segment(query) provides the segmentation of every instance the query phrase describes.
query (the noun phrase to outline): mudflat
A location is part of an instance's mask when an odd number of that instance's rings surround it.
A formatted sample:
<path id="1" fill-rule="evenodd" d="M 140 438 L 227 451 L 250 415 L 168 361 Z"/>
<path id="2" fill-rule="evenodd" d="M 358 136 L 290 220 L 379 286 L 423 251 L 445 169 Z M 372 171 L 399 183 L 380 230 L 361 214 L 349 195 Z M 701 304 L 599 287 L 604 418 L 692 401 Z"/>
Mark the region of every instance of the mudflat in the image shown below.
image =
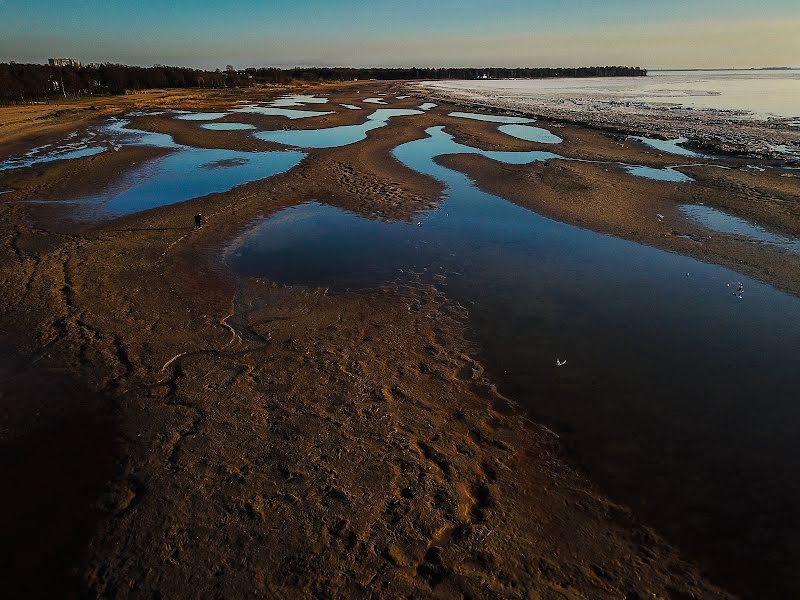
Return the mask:
<path id="1" fill-rule="evenodd" d="M 497 151 L 553 150 L 566 159 L 498 167 L 483 155 L 453 154 L 436 160 L 469 176 L 479 188 L 553 219 L 733 268 L 796 296 L 800 290 L 800 256 L 778 246 L 705 229 L 679 209 L 699 201 L 792 237 L 800 236 L 800 186 L 795 172 L 737 157 L 686 161 L 611 133 L 571 124 L 536 122 L 564 139 L 557 148 L 501 134 L 495 124 L 448 116 L 460 107 L 443 104 L 409 118 L 395 118 L 354 145 L 304 150 L 306 156 L 285 173 L 240 184 L 229 190 L 122 216 L 87 213 L 72 203 L 124 182 L 126 175 L 171 152 L 166 148 L 126 146 L 91 156 L 0 171 L 0 300 L 3 331 L 0 445 L 12 480 L 1 502 L 17 560 L 4 564 L 9 594 L 44 597 L 68 588 L 93 597 L 186 596 L 355 597 L 727 598 L 732 593 L 754 597 L 800 591 L 795 568 L 800 551 L 789 539 L 771 539 L 765 556 L 743 536 L 698 543 L 698 538 L 723 534 L 738 512 L 686 526 L 677 510 L 645 509 L 605 480 L 600 487 L 555 431 L 534 419 L 503 386 L 502 375 L 471 332 L 469 310 L 433 286 L 384 286 L 366 291 L 336 291 L 239 276 L 225 263 L 226 250 L 256 221 L 312 199 L 376 221 L 413 221 L 443 200 L 444 184 L 405 167 L 392 153 L 396 146 L 425 138 L 427 128 L 440 126 L 459 143 Z M 157 91 L 60 107 L 0 108 L 0 160 L 129 113 L 130 127 L 167 134 L 184 146 L 254 152 L 285 149 L 243 130 L 212 131 L 158 110 L 227 111 L 239 100 L 268 101 L 285 92 L 325 94 L 331 115 L 295 120 L 254 113 L 229 113 L 220 122 L 245 122 L 263 131 L 359 125 L 376 106 L 362 100 L 378 96 L 393 108 L 415 108 L 427 99 L 404 83 L 369 83 L 221 91 Z M 691 186 L 631 177 L 617 162 L 662 169 L 690 162 Z M 782 519 L 765 525 L 768 538 L 781 525 L 796 532 L 796 515 L 787 508 Z M 205 216 L 202 229 L 192 228 L 195 213 Z"/>

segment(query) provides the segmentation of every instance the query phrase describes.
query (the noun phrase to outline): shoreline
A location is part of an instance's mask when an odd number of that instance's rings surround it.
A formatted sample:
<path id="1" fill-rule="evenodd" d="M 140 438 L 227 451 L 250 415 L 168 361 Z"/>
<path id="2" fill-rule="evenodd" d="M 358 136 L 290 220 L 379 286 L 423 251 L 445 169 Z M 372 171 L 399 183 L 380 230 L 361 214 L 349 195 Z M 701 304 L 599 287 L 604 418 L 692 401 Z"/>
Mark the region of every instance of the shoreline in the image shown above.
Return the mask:
<path id="1" fill-rule="evenodd" d="M 492 95 L 486 90 L 483 97 L 477 91 L 446 86 L 447 82 L 411 83 L 413 88 L 435 100 L 473 108 L 487 108 L 544 118 L 554 122 L 588 127 L 623 135 L 642 135 L 665 139 L 685 137 L 691 141 L 685 147 L 733 158 L 748 156 L 754 158 L 772 160 L 792 166 L 800 166 L 800 128 L 786 125 L 797 120 L 793 117 L 761 119 L 733 110 L 697 109 L 665 104 L 649 104 L 645 102 L 590 98 L 582 99 L 580 108 L 565 108 L 565 98 L 554 98 L 514 95 L 510 92 L 504 97 L 496 92 Z M 795 148 L 793 153 L 786 154 L 773 149 L 781 144 Z"/>
<path id="2" fill-rule="evenodd" d="M 462 317 L 428 290 L 408 296 L 389 290 L 359 296 L 234 279 L 220 268 L 220 245 L 235 238 L 254 220 L 302 201 L 316 198 L 373 218 L 409 218 L 440 197 L 441 186 L 399 169 L 389 150 L 401 139 L 414 139 L 423 127 L 402 123 L 371 132 L 367 143 L 316 152 L 287 174 L 246 184 L 227 192 L 95 224 L 58 223 L 58 207 L 46 209 L 4 202 L 0 223 L 4 238 L 21 251 L 2 260 L 6 283 L 25 277 L 25 284 L 3 292 L 8 308 L 24 297 L 38 302 L 3 314 L 3 321 L 38 332 L 40 343 L 78 379 L 92 374 L 93 387 L 113 392 L 126 439 L 122 472 L 103 504 L 111 506 L 93 543 L 93 557 L 84 576 L 97 593 L 121 592 L 124 579 L 151 570 L 139 589 L 170 589 L 169 577 L 209 576 L 230 546 L 212 530 L 221 526 L 244 556 L 219 592 L 244 594 L 250 577 L 262 594 L 290 592 L 292 583 L 339 594 L 480 591 L 479 578 L 489 578 L 485 595 L 549 589 L 617 598 L 621 592 L 679 589 L 697 597 L 726 597 L 625 510 L 610 502 L 560 458 L 558 443 L 536 425 L 532 435 L 522 416 L 505 414 L 491 378 L 473 357 Z M 25 188 L 30 173 L 14 174 L 16 201 L 47 189 L 52 198 L 88 185 L 82 174 L 112 160 L 102 156 L 46 168 L 45 180 Z M 606 155 L 642 151 L 618 149 L 594 134 L 568 131 Z M 489 190 L 501 183 L 486 176 L 483 165 L 453 158 Z M 447 121 L 458 136 L 487 138 L 485 125 Z M 337 576 L 325 584 L 292 566 L 292 552 L 316 572 L 325 569 Z M 210 216 L 209 225 L 198 233 L 187 232 L 186 215 L 196 210 Z M 258 555 L 251 546 L 284 538 L 288 534 L 276 556 Z M 514 138 L 488 136 L 488 142 L 504 149 L 531 146 Z M 332 114 L 330 123 L 351 123 L 362 110 Z M 352 464 L 368 463 L 379 480 L 370 483 Z M 521 556 L 542 558 L 532 573 L 518 563 Z M 235 132 L 224 140 L 236 149 L 249 142 Z M 420 116 L 421 123 L 442 121 L 441 112 Z M 337 91 L 337 103 L 352 101 L 354 95 Z M 143 160 L 132 155 L 113 158 L 123 164 Z M 396 433 L 388 438 L 382 422 L 393 423 Z M 669 160 L 654 154 L 647 159 L 658 166 Z M 211 131 L 194 136 L 216 144 Z M 163 312 L 164 302 L 187 310 Z M 193 105 L 219 106 L 201 97 Z M 100 302 L 91 295 L 101 289 L 107 296 Z M 58 332 L 49 329 L 57 320 L 66 325 Z M 160 555 L 145 556 L 154 543 Z M 264 125 L 286 123 L 265 117 Z M 115 538 L 125 531 L 127 547 Z"/>

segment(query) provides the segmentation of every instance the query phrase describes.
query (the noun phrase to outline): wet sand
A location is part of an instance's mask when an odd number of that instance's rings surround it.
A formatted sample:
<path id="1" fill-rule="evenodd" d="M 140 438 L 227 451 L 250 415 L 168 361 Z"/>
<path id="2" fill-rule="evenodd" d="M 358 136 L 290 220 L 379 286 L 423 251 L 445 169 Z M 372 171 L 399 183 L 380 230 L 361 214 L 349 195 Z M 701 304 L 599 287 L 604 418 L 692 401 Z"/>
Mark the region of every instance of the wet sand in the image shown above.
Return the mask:
<path id="1" fill-rule="evenodd" d="M 166 596 L 265 596 L 606 597 L 718 598 L 727 596 L 629 510 L 610 500 L 571 462 L 556 434 L 524 417 L 496 388 L 498 381 L 481 363 L 463 310 L 429 288 L 345 295 L 234 277 L 222 261 L 224 248 L 257 218 L 313 198 L 376 219 L 409 219 L 440 200 L 442 186 L 402 167 L 389 153 L 397 144 L 422 137 L 425 127 L 442 124 L 463 143 L 498 149 L 529 149 L 541 146 L 499 134 L 489 124 L 448 118 L 449 106 L 410 119 L 396 119 L 357 145 L 314 151 L 291 172 L 196 200 L 104 222 L 75 221 L 69 206 L 26 204 L 29 199 L 71 199 L 110 184 L 122 173 L 163 151 L 133 148 L 0 174 L 0 207 L 2 324 L 14 340 L 10 355 L 53 370 L 99 396 L 88 412 L 103 417 L 114 443 L 97 441 L 97 453 L 114 458 L 114 473 L 85 461 L 69 434 L 42 462 L 46 470 L 66 470 L 55 458 L 85 467 L 92 481 L 76 489 L 65 485 L 60 500 L 36 512 L 37 527 L 66 520 L 92 493 L 97 511 L 82 521 L 85 534 L 65 533 L 64 544 L 83 562 L 66 566 L 44 557 L 36 574 L 17 571 L 17 586 L 31 596 L 58 589 L 66 572 L 93 596 L 126 597 L 160 593 Z M 692 188 L 635 179 L 612 167 L 564 161 L 492 170 L 479 156 L 453 156 L 445 160 L 474 177 L 481 187 L 554 218 L 738 268 L 794 293 L 800 290 L 796 256 L 697 228 L 676 209 L 681 202 L 698 198 L 791 234 L 800 231 L 797 180 L 741 170 L 742 163 L 731 159 L 732 171 L 692 167 Z M 51 408 L 64 405 L 63 394 L 22 388 L 9 395 L 4 377 L 3 409 L 19 415 L 3 428 L 3 453 L 15 461 L 40 448 L 40 437 L 70 421 Z M 366 112 L 338 107 L 384 92 L 392 108 L 415 108 L 421 97 L 398 101 L 402 84 L 367 84 L 314 90 L 332 94 L 336 115 L 298 121 L 236 114 L 226 119 L 273 127 L 305 128 L 362 122 Z M 570 156 L 664 166 L 684 162 L 607 134 L 574 126 L 552 130 L 566 140 L 555 151 Z M 275 94 L 246 90 L 105 100 L 102 117 L 149 105 L 208 110 L 229 108 L 234 100 L 270 98 Z M 241 132 L 214 132 L 168 117 L 141 117 L 133 125 L 170 133 L 182 144 L 248 150 L 277 148 Z M 1 135 L 0 156 L 87 123 L 65 113 L 50 116 L 31 133 L 24 124 Z M 788 564 L 774 583 L 756 569 L 712 582 L 743 592 L 797 589 Z M 191 231 L 191 216 L 199 210 L 208 218 L 203 230 Z M 10 358 L 3 362 L 27 380 L 37 376 Z M 30 488 L 20 485 L 12 501 L 24 506 Z M 713 557 L 691 556 L 716 574 Z M 18 535 L 29 544 L 37 535 L 20 526 Z"/>

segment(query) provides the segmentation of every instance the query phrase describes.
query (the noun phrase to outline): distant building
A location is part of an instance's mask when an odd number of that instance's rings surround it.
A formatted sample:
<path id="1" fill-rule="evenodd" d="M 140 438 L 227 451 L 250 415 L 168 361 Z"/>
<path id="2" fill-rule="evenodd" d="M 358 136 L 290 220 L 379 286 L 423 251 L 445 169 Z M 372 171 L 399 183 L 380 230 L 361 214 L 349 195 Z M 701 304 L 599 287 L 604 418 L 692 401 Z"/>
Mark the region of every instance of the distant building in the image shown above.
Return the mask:
<path id="1" fill-rule="evenodd" d="M 47 63 L 51 66 L 56 66 L 61 67 L 66 66 L 81 67 L 82 63 L 78 60 L 73 58 L 58 57 L 60 58 L 49 58 Z"/>

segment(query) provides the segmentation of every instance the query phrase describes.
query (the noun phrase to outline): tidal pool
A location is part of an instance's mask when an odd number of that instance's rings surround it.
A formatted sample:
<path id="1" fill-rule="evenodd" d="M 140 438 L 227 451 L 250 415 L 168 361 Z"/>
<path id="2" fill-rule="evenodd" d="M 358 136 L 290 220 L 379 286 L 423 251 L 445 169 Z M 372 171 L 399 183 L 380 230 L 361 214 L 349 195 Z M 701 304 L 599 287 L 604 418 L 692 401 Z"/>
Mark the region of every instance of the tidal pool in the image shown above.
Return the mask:
<path id="1" fill-rule="evenodd" d="M 650 138 L 642 136 L 630 136 L 630 138 L 638 141 L 650 147 L 660 151 L 682 156 L 693 157 L 706 157 L 706 155 L 683 147 L 682 144 L 689 142 L 688 138 L 683 137 L 671 140 L 663 140 L 655 138 Z"/>
<path id="2" fill-rule="evenodd" d="M 309 118 L 333 114 L 333 111 L 321 111 L 303 110 L 288 108 L 254 105 L 247 105 L 232 109 L 232 112 L 239 113 L 248 113 L 269 116 L 279 116 L 288 118 L 294 120 L 296 119 Z"/>
<path id="3" fill-rule="evenodd" d="M 225 260 L 242 276 L 268 278 L 285 284 L 326 286 L 334 290 L 370 289 L 392 282 L 403 285 L 432 284 L 469 309 L 469 324 L 480 354 L 500 388 L 538 420 L 561 432 L 576 458 L 612 496 L 631 506 L 675 542 L 698 548 L 709 539 L 763 539 L 765 523 L 785 523 L 783 510 L 800 504 L 800 490 L 795 484 L 800 465 L 797 441 L 800 430 L 800 373 L 795 356 L 800 345 L 800 299 L 728 269 L 551 220 L 479 189 L 466 174 L 441 166 L 435 158 L 456 151 L 471 151 L 499 161 L 511 154 L 471 150 L 458 144 L 440 128 L 430 128 L 426 138 L 401 145 L 393 153 L 405 166 L 447 185 L 445 200 L 434 210 L 420 214 L 409 222 L 372 220 L 324 204 L 324 199 L 283 210 L 261 221 L 229 248 Z M 553 154 L 520 152 L 517 160 L 547 160 Z"/>
<path id="4" fill-rule="evenodd" d="M 219 123 L 210 123 L 202 124 L 201 127 L 206 129 L 218 131 L 252 130 L 256 129 L 255 125 L 243 123 L 231 122 L 221 122 Z"/>
<path id="5" fill-rule="evenodd" d="M 227 116 L 228 113 L 218 112 L 207 112 L 205 113 L 197 113 L 179 114 L 176 118 L 180 120 L 197 121 L 206 121 L 215 120 Z"/>
<path id="6" fill-rule="evenodd" d="M 743 236 L 756 241 L 778 246 L 793 252 L 800 253 L 800 240 L 773 233 L 765 228 L 744 219 L 709 206 L 701 205 L 683 205 L 679 210 L 709 230 L 725 234 Z"/>
<path id="7" fill-rule="evenodd" d="M 319 97 L 312 95 L 294 94 L 296 95 L 285 95 L 269 103 L 271 106 L 278 107 L 287 107 L 302 106 L 306 104 L 324 104 L 329 102 L 328 98 L 324 97 Z"/>
<path id="8" fill-rule="evenodd" d="M 639 177 L 660 181 L 683 183 L 695 181 L 690 177 L 672 167 L 662 168 L 658 168 L 634 165 L 624 165 L 623 168 L 630 174 Z"/>
<path id="9" fill-rule="evenodd" d="M 367 98 L 362 101 L 365 103 L 378 104 L 382 104 L 384 105 L 388 103 L 381 98 Z"/>
<path id="10" fill-rule="evenodd" d="M 519 139 L 541 143 L 550 144 L 560 144 L 563 140 L 546 129 L 538 127 L 533 127 L 528 125 L 516 124 L 508 124 L 498 126 L 498 131 Z"/>
<path id="11" fill-rule="evenodd" d="M 98 194 L 82 198 L 80 202 L 104 214 L 118 215 L 131 213 L 180 202 L 214 193 L 227 191 L 239 185 L 269 177 L 286 171 L 297 165 L 305 157 L 303 153 L 296 151 L 262 152 L 248 152 L 190 147 L 178 144 L 169 135 L 128 128 L 128 121 L 115 121 L 105 128 L 107 133 L 116 139 L 120 145 L 149 146 L 173 150 L 165 156 L 148 161 L 125 175 L 110 188 Z"/>
<path id="12" fill-rule="evenodd" d="M 341 106 L 347 109 L 352 110 L 362 110 L 362 107 L 357 106 L 352 104 L 341 104 Z"/>
<path id="13" fill-rule="evenodd" d="M 437 104 L 429 102 L 427 102 L 422 104 L 418 107 L 420 110 L 427 111 L 437 106 Z"/>
<path id="14" fill-rule="evenodd" d="M 378 109 L 369 115 L 364 123 L 355 125 L 349 125 L 326 128 L 305 130 L 287 130 L 259 132 L 253 135 L 262 140 L 276 142 L 289 146 L 301 148 L 326 148 L 337 147 L 352 144 L 366 139 L 368 131 L 383 127 L 388 123 L 389 119 L 400 116 L 408 116 L 421 114 L 419 110 L 407 109 Z"/>
<path id="15" fill-rule="evenodd" d="M 96 155 L 107 151 L 108 145 L 97 142 L 95 132 L 89 131 L 84 134 L 82 138 L 76 141 L 65 142 L 59 145 L 47 144 L 33 148 L 20 156 L 13 157 L 0 161 L 0 171 L 23 168 L 56 161 L 82 158 Z M 78 136 L 78 132 L 73 132 L 68 136 L 67 140 L 75 140 Z"/>
<path id="16" fill-rule="evenodd" d="M 536 119 L 516 116 L 506 116 L 486 114 L 467 112 L 451 112 L 448 116 L 460 118 L 497 123 L 514 124 L 525 124 L 534 122 Z"/>

